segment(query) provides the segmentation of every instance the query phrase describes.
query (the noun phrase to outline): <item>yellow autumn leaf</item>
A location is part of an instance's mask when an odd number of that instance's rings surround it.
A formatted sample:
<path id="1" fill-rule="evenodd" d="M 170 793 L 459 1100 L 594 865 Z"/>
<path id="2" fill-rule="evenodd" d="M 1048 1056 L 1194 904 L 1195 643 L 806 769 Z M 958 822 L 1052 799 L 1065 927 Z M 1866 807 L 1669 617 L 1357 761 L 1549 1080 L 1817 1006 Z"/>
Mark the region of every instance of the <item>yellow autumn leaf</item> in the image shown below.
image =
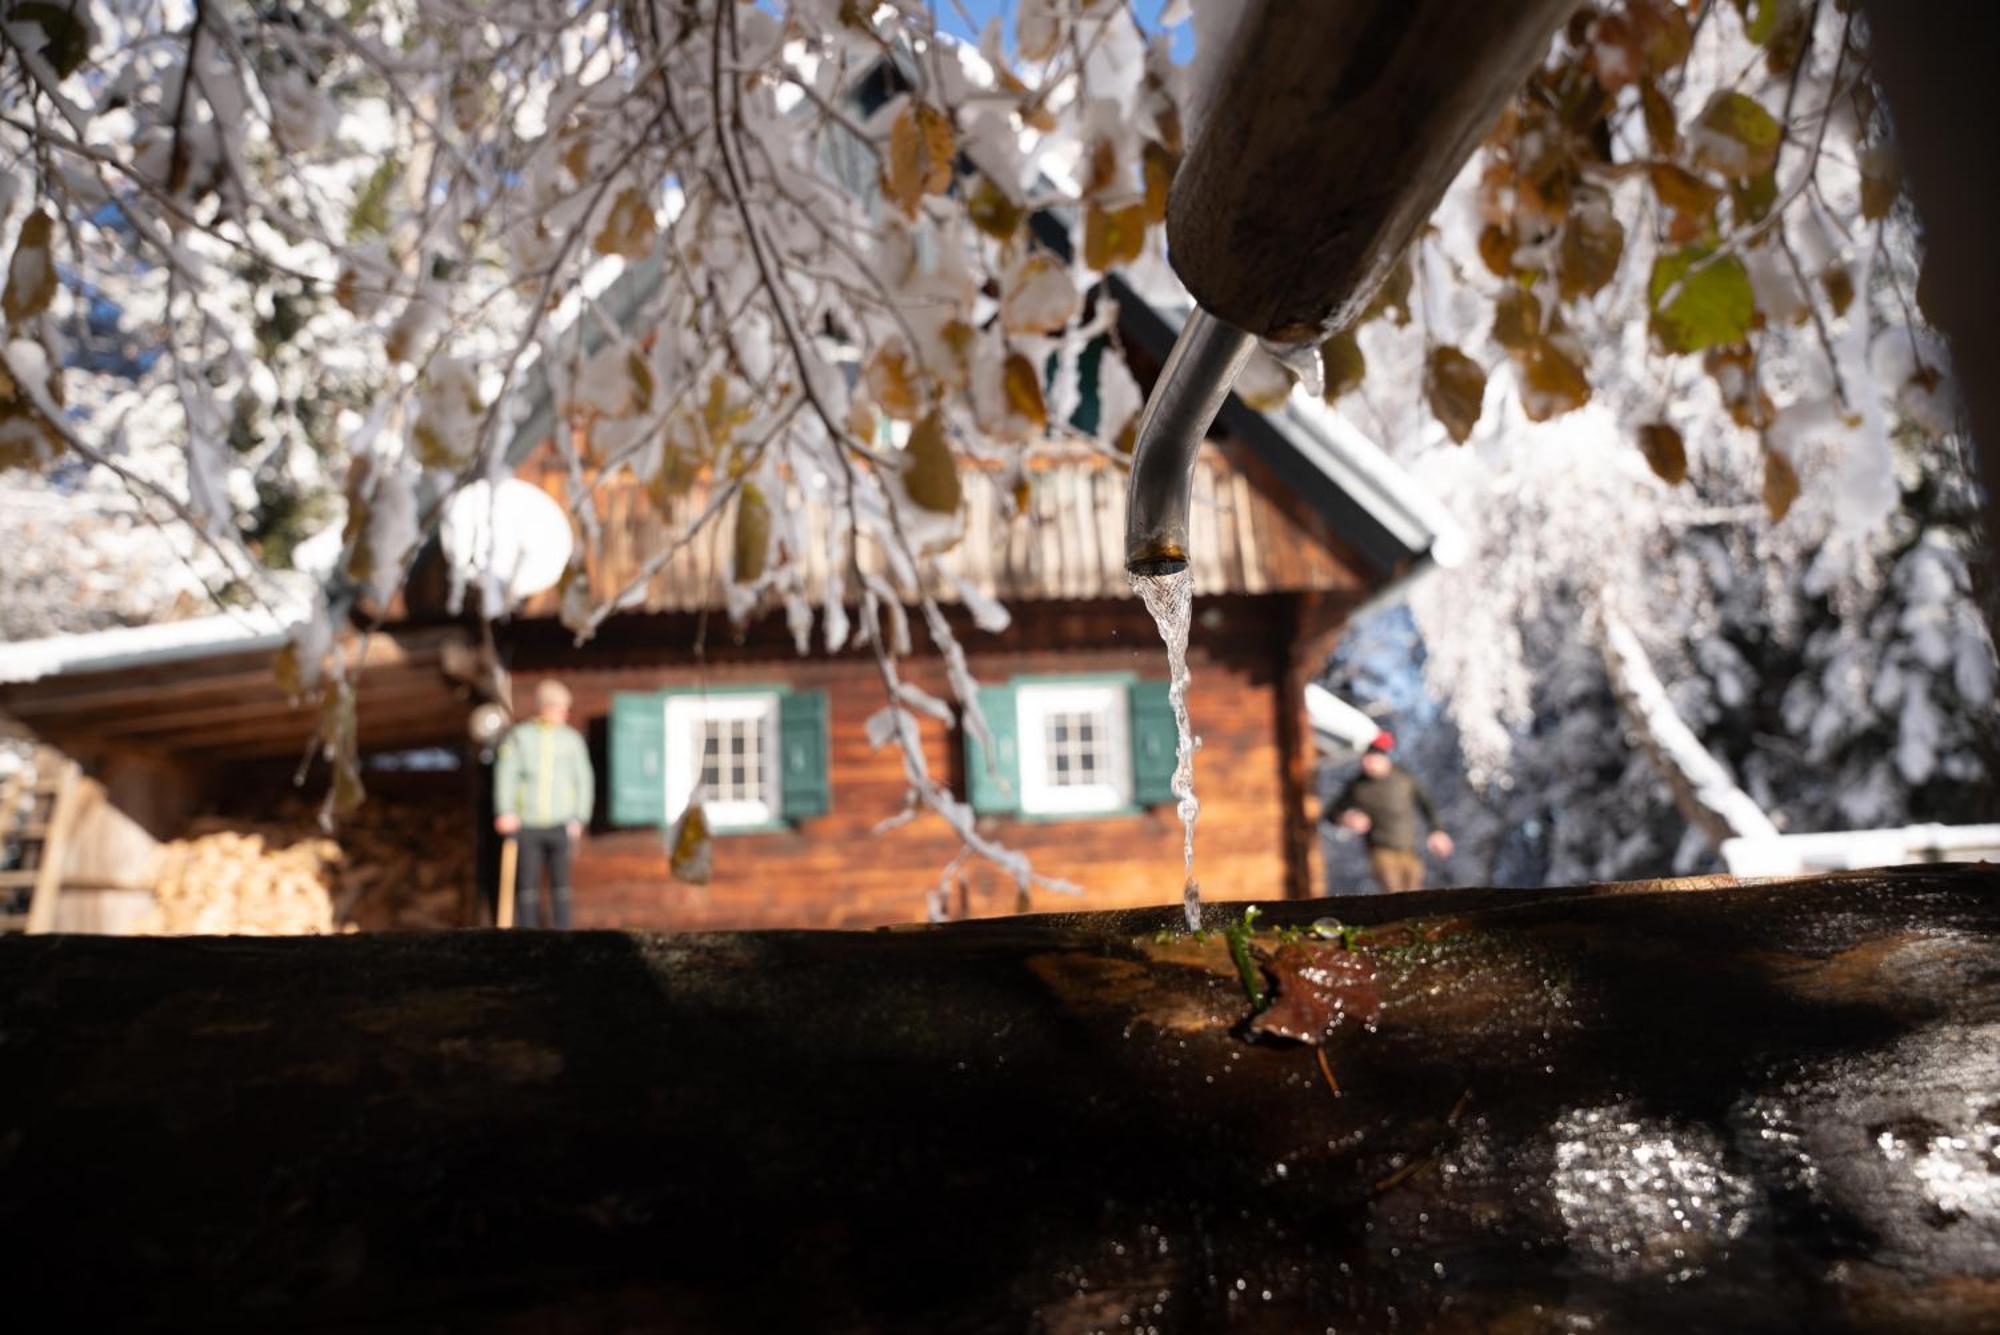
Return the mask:
<path id="1" fill-rule="evenodd" d="M 320 734 L 323 750 L 329 761 L 332 777 L 330 804 L 336 814 L 347 814 L 360 806 L 365 797 L 365 790 L 361 781 L 358 750 L 358 716 L 352 683 L 341 679 L 327 695 L 322 708 Z"/>
<path id="2" fill-rule="evenodd" d="M 1482 230 L 1477 240 L 1477 248 L 1483 262 L 1491 273 L 1500 277 L 1510 277 L 1514 271 L 1513 257 L 1518 248 L 1513 232 L 1496 223 L 1489 223 Z"/>
<path id="3" fill-rule="evenodd" d="M 913 429 L 906 446 L 903 473 L 904 489 L 913 503 L 926 510 L 944 514 L 956 513 L 962 500 L 962 485 L 940 413 L 933 411 L 925 416 Z"/>
<path id="4" fill-rule="evenodd" d="M 1715 92 L 1695 121 L 1691 143 L 1697 163 L 1733 181 L 1749 181 L 1773 170 L 1783 138 L 1783 131 L 1775 117 L 1754 98 L 1735 90 Z"/>
<path id="5" fill-rule="evenodd" d="M 1616 274 L 1624 243 L 1624 228 L 1611 211 L 1608 200 L 1594 196 L 1573 208 L 1563 232 L 1558 264 L 1559 293 L 1564 302 L 1591 296 L 1607 285 Z"/>
<path id="6" fill-rule="evenodd" d="M 581 183 L 589 178 L 591 145 L 586 133 L 580 128 L 572 128 L 564 132 L 569 141 L 559 158 L 572 180 Z"/>
<path id="7" fill-rule="evenodd" d="M 954 318 L 946 322 L 939 330 L 939 338 L 951 356 L 943 368 L 936 368 L 937 375 L 945 384 L 955 389 L 963 389 L 970 381 L 972 351 L 976 338 L 976 332 L 968 322 L 962 319 Z"/>
<path id="8" fill-rule="evenodd" d="M 303 694 L 303 677 L 298 642 L 289 640 L 273 659 L 273 674 L 275 682 L 288 699 L 295 700 Z"/>
<path id="9" fill-rule="evenodd" d="M 1141 414 L 1136 412 L 1129 417 L 1113 439 L 1113 448 L 1121 455 L 1130 456 L 1136 448 L 1136 437 Z"/>
<path id="10" fill-rule="evenodd" d="M 852 438 L 866 445 L 875 443 L 880 427 L 881 415 L 873 403 L 864 395 L 856 395 L 850 399 L 847 413 L 843 426 Z"/>
<path id="11" fill-rule="evenodd" d="M 917 103 L 915 110 L 915 119 L 922 147 L 925 173 L 924 189 L 927 194 L 942 195 L 950 191 L 955 174 L 956 144 L 951 122 L 944 112 L 926 103 Z"/>
<path id="12" fill-rule="evenodd" d="M 1090 144 L 1086 157 L 1086 168 L 1081 192 L 1085 198 L 1092 198 L 1109 193 L 1117 193 L 1122 183 L 1119 179 L 1117 146 L 1111 139 L 1097 139 Z"/>
<path id="13" fill-rule="evenodd" d="M 760 488 L 751 482 L 746 482 L 739 492 L 733 541 L 732 577 L 735 583 L 747 585 L 755 583 L 765 571 L 770 538 L 770 514 L 768 504 Z"/>
<path id="14" fill-rule="evenodd" d="M 1065 266 L 1046 253 L 1036 252 L 1025 257 L 1004 276 L 999 312 L 1002 326 L 1010 334 L 1050 334 L 1062 329 L 1076 316 L 1081 304 L 1081 297 Z"/>
<path id="15" fill-rule="evenodd" d="M 918 378 L 901 343 L 886 343 L 877 349 L 866 366 L 864 378 L 868 391 L 878 406 L 892 418 L 913 422 L 923 413 L 923 399 Z"/>
<path id="16" fill-rule="evenodd" d="M 1084 251 L 1086 265 L 1093 270 L 1101 272 L 1136 261 L 1143 252 L 1146 233 L 1146 205 L 1142 202 L 1121 209 L 1109 210 L 1093 205 L 1086 209 Z"/>
<path id="17" fill-rule="evenodd" d="M 1652 471 L 1670 485 L 1679 485 L 1687 477 L 1688 467 L 1685 445 L 1681 433 L 1671 425 L 1662 421 L 1641 426 L 1639 433 L 1639 443 L 1641 451 Z"/>
<path id="18" fill-rule="evenodd" d="M 1800 482 L 1793 464 L 1783 453 L 1767 446 L 1764 452 L 1762 499 L 1768 514 L 1774 522 L 1782 521 L 1800 493 Z"/>
<path id="19" fill-rule="evenodd" d="M 1886 143 L 1878 142 L 1862 150 L 1859 158 L 1861 210 L 1864 220 L 1878 221 L 1890 212 L 1901 189 L 1900 168 L 1892 148 Z"/>
<path id="20" fill-rule="evenodd" d="M 712 877 L 712 837 L 704 806 L 697 802 L 690 802 L 675 826 L 670 855 L 670 872 L 678 880 L 688 884 L 707 885 Z"/>
<path id="21" fill-rule="evenodd" d="M 1004 365 L 1003 376 L 1004 397 L 1009 411 L 1015 416 L 1028 421 L 1038 432 L 1047 430 L 1048 418 L 1040 377 L 1031 361 L 1021 353 L 1010 353 Z"/>
<path id="22" fill-rule="evenodd" d="M 675 433 L 671 433 L 663 440 L 658 464 L 647 484 L 648 496 L 662 513 L 671 513 L 674 501 L 688 493 L 699 478 L 701 461 L 697 452 L 691 448 Z"/>
<path id="23" fill-rule="evenodd" d="M 1496 301 L 1491 334 L 1496 343 L 1514 353 L 1524 352 L 1541 336 L 1542 314 L 1540 302 L 1531 292 L 1519 287 L 1511 287 Z"/>
<path id="24" fill-rule="evenodd" d="M 628 187 L 617 195 L 601 229 L 593 241 L 593 248 L 598 254 L 636 260 L 644 257 L 651 249 L 655 233 L 656 222 L 654 211 L 642 193 L 635 187 Z"/>
<path id="25" fill-rule="evenodd" d="M 955 146 L 951 123 L 942 111 L 917 100 L 904 106 L 892 121 L 888 153 L 882 168 L 884 192 L 909 216 L 914 218 L 925 195 L 946 193 L 952 184 Z"/>
<path id="26" fill-rule="evenodd" d="M 1178 160 L 1175 154 L 1161 144 L 1148 141 L 1143 151 L 1142 164 L 1146 221 L 1158 225 L 1166 220 L 1171 184 L 1177 169 Z"/>
<path id="27" fill-rule="evenodd" d="M 1361 385 L 1366 373 L 1366 359 L 1358 345 L 1355 329 L 1350 328 L 1332 335 L 1321 344 L 1320 351 L 1323 373 L 1323 396 L 1326 402 L 1332 403 Z"/>
<path id="28" fill-rule="evenodd" d="M 1454 442 L 1462 444 L 1468 439 L 1481 416 L 1486 379 L 1485 373 L 1479 365 L 1456 347 L 1442 346 L 1432 350 L 1427 363 L 1425 389 L 1428 403 Z"/>
<path id="29" fill-rule="evenodd" d="M 1670 157 L 1678 151 L 1680 137 L 1672 103 L 1651 78 L 1640 84 L 1642 116 L 1654 154 L 1661 158 Z"/>
<path id="30" fill-rule="evenodd" d="M 1010 241 L 1026 218 L 1026 209 L 1011 199 L 989 178 L 982 175 L 971 191 L 967 200 L 967 216 L 978 230 L 1000 241 Z"/>
<path id="31" fill-rule="evenodd" d="M 703 432 L 712 453 L 719 452 L 730 443 L 737 428 L 746 423 L 755 415 L 747 404 L 731 402 L 728 377 L 720 372 L 711 377 L 702 409 Z"/>
<path id="32" fill-rule="evenodd" d="M 0 312 L 9 323 L 17 326 L 40 314 L 50 305 L 57 287 L 57 277 L 51 243 L 54 218 L 48 211 L 39 209 L 24 219 L 10 264 L 4 296 L 0 296 Z"/>
<path id="33" fill-rule="evenodd" d="M 633 403 L 635 412 L 642 414 L 651 410 L 656 389 L 655 377 L 644 356 L 635 349 L 628 354 L 627 367 L 633 386 Z"/>
<path id="34" fill-rule="evenodd" d="M 1545 421 L 1583 406 L 1592 395 L 1584 370 L 1577 360 L 1548 338 L 1537 338 L 1528 348 L 1521 367 L 1521 399 L 1525 413 L 1531 421 Z"/>

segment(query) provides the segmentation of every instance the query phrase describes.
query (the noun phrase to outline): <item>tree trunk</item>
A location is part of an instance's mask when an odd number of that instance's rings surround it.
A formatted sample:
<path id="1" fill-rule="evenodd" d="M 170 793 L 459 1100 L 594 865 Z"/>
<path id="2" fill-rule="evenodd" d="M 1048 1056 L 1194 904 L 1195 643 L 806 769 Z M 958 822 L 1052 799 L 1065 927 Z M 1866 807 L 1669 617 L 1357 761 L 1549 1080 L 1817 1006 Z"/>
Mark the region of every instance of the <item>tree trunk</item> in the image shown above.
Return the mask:
<path id="1" fill-rule="evenodd" d="M 1338 902 L 1368 928 L 1352 945 L 1255 939 L 1279 998 L 1263 1024 L 1323 1034 L 1328 995 L 1379 1024 L 1339 1023 L 1320 1047 L 1257 1035 L 1225 941 L 1165 934 L 1179 911 L 1012 919 L 890 932 L 692 936 L 504 933 L 287 939 L 0 940 L 0 1234 L 13 1308 L 62 1329 L 925 1330 L 1251 1329 L 1256 1330 L 1973 1330 L 2000 1326 L 2000 889 L 1988 869 L 1934 867 L 1735 887 L 1724 879 L 1548 892 L 1454 891 Z M 1306 924 L 1333 904 L 1270 904 L 1266 923 Z"/>
<path id="2" fill-rule="evenodd" d="M 1625 719 L 1671 789 L 1678 809 L 1719 848 L 1726 839 L 1738 837 L 1777 837 L 1780 832 L 1754 800 L 1738 786 L 1726 767 L 1707 750 L 1676 710 L 1635 633 L 1618 614 L 1605 607 L 1599 613 L 1599 646 L 1606 672 Z"/>

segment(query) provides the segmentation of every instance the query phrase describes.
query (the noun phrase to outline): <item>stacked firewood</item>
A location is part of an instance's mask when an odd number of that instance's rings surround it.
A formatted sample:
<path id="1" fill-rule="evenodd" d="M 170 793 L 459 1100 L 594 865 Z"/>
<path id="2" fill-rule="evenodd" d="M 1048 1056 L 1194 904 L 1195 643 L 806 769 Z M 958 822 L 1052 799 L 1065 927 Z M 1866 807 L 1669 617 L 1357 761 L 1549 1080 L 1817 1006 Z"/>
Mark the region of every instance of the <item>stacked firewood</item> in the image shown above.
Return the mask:
<path id="1" fill-rule="evenodd" d="M 446 807 L 370 801 L 342 822 L 330 836 L 320 833 L 313 808 L 287 804 L 266 821 L 204 819 L 193 824 L 187 836 L 161 848 L 155 889 L 157 934 L 319 934 L 341 931 L 442 929 L 466 925 L 474 873 L 474 848 L 462 814 Z"/>
<path id="2" fill-rule="evenodd" d="M 335 929 L 329 874 L 342 855 L 339 846 L 328 838 L 289 838 L 279 831 L 246 831 L 239 827 L 197 831 L 162 848 L 155 890 L 156 923 L 148 924 L 153 933 L 168 935 L 205 934 L 285 935 L 329 933 Z"/>
<path id="3" fill-rule="evenodd" d="M 346 854 L 339 869 L 334 904 L 336 921 L 354 930 L 433 930 L 472 925 L 466 916 L 474 897 L 475 847 L 466 812 L 452 805 L 408 803 L 371 799 L 343 821 L 335 834 Z"/>

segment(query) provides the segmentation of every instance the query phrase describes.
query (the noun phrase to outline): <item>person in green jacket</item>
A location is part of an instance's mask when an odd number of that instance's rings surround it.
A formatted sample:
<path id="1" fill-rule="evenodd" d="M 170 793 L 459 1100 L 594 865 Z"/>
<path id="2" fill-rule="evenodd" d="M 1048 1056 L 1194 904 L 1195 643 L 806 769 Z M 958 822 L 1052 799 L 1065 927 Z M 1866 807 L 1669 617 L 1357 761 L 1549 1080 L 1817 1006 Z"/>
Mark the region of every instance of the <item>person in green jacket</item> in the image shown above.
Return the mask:
<path id="1" fill-rule="evenodd" d="M 519 927 L 539 928 L 542 875 L 548 875 L 552 927 L 562 931 L 570 927 L 571 905 L 570 867 L 572 850 L 591 818 L 596 785 L 585 739 L 567 723 L 572 701 L 570 691 L 559 682 L 548 678 L 536 687 L 537 716 L 512 728 L 500 747 L 494 770 L 496 832 L 518 840 L 517 911 Z"/>

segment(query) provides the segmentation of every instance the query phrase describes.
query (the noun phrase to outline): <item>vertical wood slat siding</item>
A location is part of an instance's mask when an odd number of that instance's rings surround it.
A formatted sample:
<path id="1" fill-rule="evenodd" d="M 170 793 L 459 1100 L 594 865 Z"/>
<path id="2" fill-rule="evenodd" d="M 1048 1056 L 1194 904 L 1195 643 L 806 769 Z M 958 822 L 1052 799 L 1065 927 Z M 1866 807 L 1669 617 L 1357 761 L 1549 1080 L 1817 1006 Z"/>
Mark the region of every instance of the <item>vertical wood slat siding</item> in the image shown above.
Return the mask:
<path id="1" fill-rule="evenodd" d="M 1074 599 L 1129 596 L 1123 565 L 1125 470 L 1105 460 L 1087 457 L 1031 468 L 1028 513 L 1015 516 L 1006 475 L 969 467 L 965 472 L 966 537 L 942 559 L 945 570 L 992 597 Z M 1209 447 L 1197 467 L 1191 532 L 1197 590 L 1205 594 L 1352 589 L 1360 582 L 1319 525 L 1291 516 L 1255 465 L 1241 465 L 1229 447 Z M 691 542 L 686 532 L 710 503 L 706 483 L 670 501 L 664 514 L 636 480 L 623 478 L 597 484 L 593 496 L 602 532 L 601 548 L 589 562 L 589 587 L 600 601 L 618 593 L 652 555 L 677 542 L 684 544 L 647 585 L 641 610 L 674 612 L 723 607 L 734 531 L 735 502 L 727 502 Z M 828 541 L 845 533 L 825 501 L 792 484 L 770 502 L 796 514 L 807 539 L 805 596 L 820 603 L 829 577 Z M 563 503 L 569 483 L 567 471 L 539 458 L 521 471 Z M 526 616 L 553 616 L 559 596 L 552 591 L 529 602 Z M 864 544 L 860 563 L 871 573 L 886 574 L 888 564 L 872 544 Z M 945 601 L 957 601 L 956 587 L 946 578 L 934 592 Z"/>

